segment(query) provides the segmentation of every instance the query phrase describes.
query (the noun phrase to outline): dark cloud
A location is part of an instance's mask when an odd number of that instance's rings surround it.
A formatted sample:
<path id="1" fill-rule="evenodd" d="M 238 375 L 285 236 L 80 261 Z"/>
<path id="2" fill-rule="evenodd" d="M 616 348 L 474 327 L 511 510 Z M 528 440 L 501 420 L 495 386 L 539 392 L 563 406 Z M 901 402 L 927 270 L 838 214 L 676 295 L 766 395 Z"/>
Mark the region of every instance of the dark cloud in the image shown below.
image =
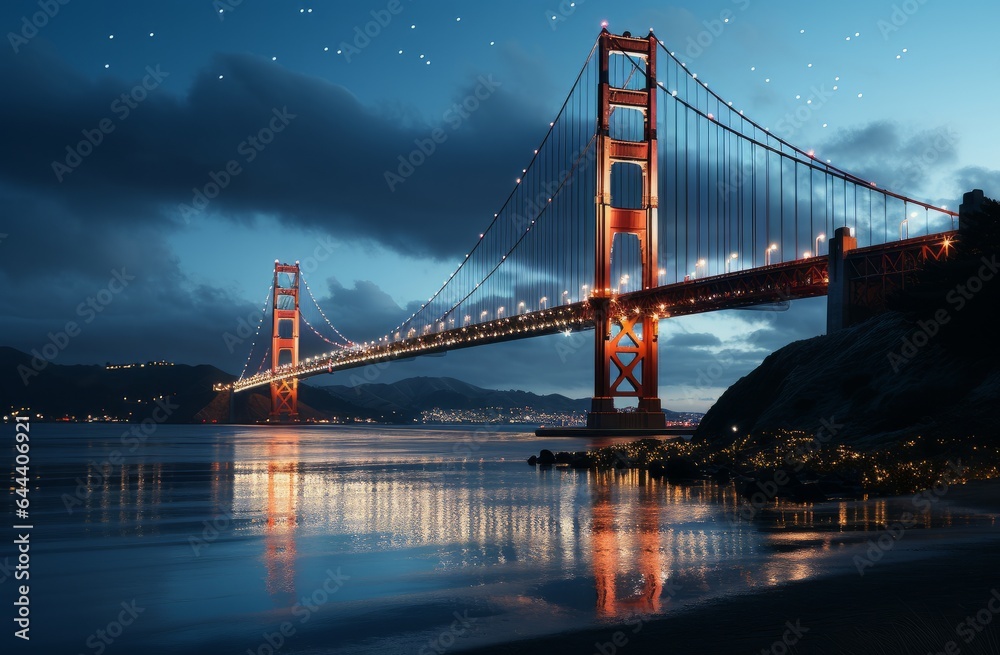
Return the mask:
<path id="1" fill-rule="evenodd" d="M 678 333 L 669 337 L 666 341 L 666 345 L 672 347 L 705 348 L 703 347 L 722 346 L 722 341 L 716 336 L 709 333 Z"/>
<path id="2" fill-rule="evenodd" d="M 93 81 L 71 71 L 64 63 L 33 52 L 14 57 L 9 51 L 0 56 L 0 82 L 5 88 L 33 90 L 10 95 L 0 109 L 0 134 L 10 155 L 0 160 L 0 176 L 12 186 L 42 192 L 67 213 L 83 216 L 94 226 L 181 221 L 180 204 L 193 205 L 196 189 L 202 189 L 233 160 L 241 170 L 205 211 L 245 222 L 257 214 L 273 215 L 292 225 L 329 229 L 335 223 L 340 237 L 369 238 L 404 253 L 445 258 L 465 251 L 472 230 L 454 229 L 495 209 L 482 199 L 502 199 L 510 190 L 511 172 L 525 163 L 526 146 L 542 138 L 538 120 L 504 88 L 502 80 L 486 75 L 472 79 L 455 94 L 456 103 L 479 91 L 478 110 L 461 114 L 454 112 L 425 122 L 398 107 L 382 110 L 366 107 L 342 87 L 246 55 L 219 55 L 209 68 L 224 75 L 202 73 L 183 98 L 155 86 L 168 69 L 142 79 Z M 399 155 L 407 156 L 421 145 L 436 150 L 391 192 L 384 173 L 399 169 Z M 114 128 L 81 160 L 76 168 L 69 152 L 85 139 L 84 129 L 96 138 L 102 121 Z M 258 148 L 248 139 L 270 126 L 283 130 Z M 146 98 L 132 110 L 118 99 L 137 87 Z M 70 168 L 53 171 L 53 161 L 68 164 Z M 437 129 L 439 144 L 430 140 Z M 276 113 L 286 117 L 275 124 Z"/>
<path id="3" fill-rule="evenodd" d="M 223 289 L 199 285 L 181 267 L 168 239 L 184 227 L 180 204 L 192 204 L 193 188 L 202 188 L 233 159 L 242 170 L 194 221 L 231 221 L 235 228 L 260 227 L 260 217 L 362 243 L 367 240 L 409 255 L 451 260 L 461 256 L 493 208 L 484 199 L 502 199 L 510 190 L 511 172 L 524 164 L 528 144 L 541 139 L 543 122 L 491 77 L 474 78 L 454 94 L 457 102 L 480 89 L 480 107 L 456 121 L 457 113 L 426 121 L 403 106 L 367 108 L 343 88 L 245 55 L 219 55 L 181 96 L 168 89 L 169 71 L 154 66 L 135 79 L 92 79 L 78 73 L 43 47 L 18 54 L 0 50 L 0 84 L 11 91 L 0 106 L 0 135 L 6 145 L 0 163 L 0 205 L 3 209 L 0 275 L 7 309 L 0 320 L 5 343 L 26 350 L 40 346 L 71 319 L 80 322 L 79 306 L 106 286 L 114 270 L 136 278 L 76 336 L 57 361 L 70 362 L 160 358 L 213 364 L 239 371 L 250 344 L 224 340 L 259 315 L 259 307 Z M 351 338 L 370 338 L 412 313 L 414 306 L 400 307 L 370 281 L 343 285 L 333 280 L 328 289 L 318 289 L 324 309 Z M 413 175 L 390 192 L 383 174 L 437 128 L 448 137 Z M 249 163 L 248 137 L 271 125 L 284 127 Z M 123 92 L 144 100 L 132 106 L 120 98 Z"/>
<path id="4" fill-rule="evenodd" d="M 327 285 L 327 297 L 318 300 L 324 312 L 347 337 L 356 340 L 363 340 L 391 328 L 419 307 L 419 303 L 415 300 L 406 307 L 400 307 L 389 295 L 373 282 L 365 280 L 356 280 L 350 288 L 343 285 L 335 278 L 329 278 Z M 303 310 L 312 322 L 311 309 L 303 305 Z"/>
<path id="5" fill-rule="evenodd" d="M 815 298 L 793 301 L 789 303 L 787 311 L 756 311 L 746 310 L 729 312 L 729 315 L 744 321 L 746 329 L 743 343 L 747 347 L 766 354 L 797 340 L 810 338 L 826 332 L 826 311 L 827 301 L 826 297 Z"/>
<path id="6" fill-rule="evenodd" d="M 892 121 L 877 121 L 861 127 L 843 130 L 820 150 L 825 158 L 832 160 L 834 164 L 878 185 L 882 188 L 916 197 L 928 197 L 927 187 L 947 166 L 956 162 L 959 139 L 957 132 L 948 125 L 929 130 L 911 131 Z"/>
<path id="7" fill-rule="evenodd" d="M 987 197 L 996 198 L 1000 197 L 1000 171 L 978 166 L 960 168 L 955 175 L 957 182 L 957 190 L 959 195 L 974 189 L 982 189 Z"/>

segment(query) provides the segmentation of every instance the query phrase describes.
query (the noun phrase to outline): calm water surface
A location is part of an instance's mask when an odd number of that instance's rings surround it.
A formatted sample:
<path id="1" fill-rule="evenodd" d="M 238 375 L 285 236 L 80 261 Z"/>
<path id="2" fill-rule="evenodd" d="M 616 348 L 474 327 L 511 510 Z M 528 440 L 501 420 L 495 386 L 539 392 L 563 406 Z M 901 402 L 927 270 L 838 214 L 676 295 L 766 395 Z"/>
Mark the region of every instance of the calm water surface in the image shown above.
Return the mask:
<path id="1" fill-rule="evenodd" d="M 531 469 L 523 460 L 540 449 L 579 450 L 613 441 L 542 440 L 528 433 L 440 429 L 160 426 L 144 443 L 122 442 L 122 425 L 32 425 L 32 462 L 40 477 L 32 494 L 32 641 L 26 653 L 151 655 L 157 653 L 403 653 L 454 651 L 484 644 L 686 610 L 711 599 L 853 568 L 852 559 L 889 519 L 912 507 L 906 499 L 780 507 L 764 521 L 740 522 L 733 487 L 668 485 L 639 475 Z M 935 547 L 979 537 L 995 517 L 941 503 L 886 556 L 896 561 L 922 556 Z M 139 615 L 121 630 L 115 623 L 133 601 Z M 15 582 L 3 575 L 4 606 L 9 608 Z M 98 630 L 118 637 L 101 641 Z"/>

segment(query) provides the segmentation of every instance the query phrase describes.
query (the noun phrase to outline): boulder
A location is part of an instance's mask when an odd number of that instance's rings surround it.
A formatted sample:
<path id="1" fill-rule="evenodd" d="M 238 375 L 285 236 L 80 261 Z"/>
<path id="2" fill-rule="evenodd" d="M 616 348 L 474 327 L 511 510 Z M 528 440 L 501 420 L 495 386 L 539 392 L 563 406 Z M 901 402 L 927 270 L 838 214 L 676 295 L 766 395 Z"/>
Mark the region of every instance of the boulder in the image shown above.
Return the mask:
<path id="1" fill-rule="evenodd" d="M 653 460 L 648 467 L 648 473 L 651 478 L 662 478 L 666 473 L 666 463 L 662 460 Z"/>
<path id="2" fill-rule="evenodd" d="M 555 464 L 569 464 L 572 462 L 573 454 L 568 452 L 559 452 L 555 454 Z"/>
<path id="3" fill-rule="evenodd" d="M 675 456 L 668 459 L 665 465 L 665 474 L 668 479 L 673 480 L 690 480 L 702 477 L 701 471 L 698 465 L 690 458 Z"/>
<path id="4" fill-rule="evenodd" d="M 711 478 L 716 484 L 725 485 L 729 483 L 734 478 L 734 473 L 728 468 L 724 466 L 718 466 L 708 470 L 708 472 Z"/>
<path id="5" fill-rule="evenodd" d="M 815 483 L 797 483 L 790 486 L 790 497 L 794 502 L 803 503 L 813 503 L 826 501 L 827 497 L 819 485 Z"/>

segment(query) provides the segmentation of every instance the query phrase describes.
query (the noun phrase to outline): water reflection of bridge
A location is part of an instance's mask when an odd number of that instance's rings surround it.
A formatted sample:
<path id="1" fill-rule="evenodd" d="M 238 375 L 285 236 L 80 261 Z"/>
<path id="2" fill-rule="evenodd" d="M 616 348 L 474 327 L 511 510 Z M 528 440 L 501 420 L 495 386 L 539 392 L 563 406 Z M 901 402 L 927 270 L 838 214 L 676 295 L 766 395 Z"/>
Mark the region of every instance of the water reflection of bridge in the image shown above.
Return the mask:
<path id="1" fill-rule="evenodd" d="M 130 463 L 121 467 L 90 464 L 82 482 L 87 493 L 77 510 L 85 520 L 127 537 L 177 530 L 175 502 L 205 504 L 207 521 L 226 516 L 217 542 L 254 536 L 261 540 L 260 560 L 264 588 L 277 606 L 290 606 L 296 599 L 296 572 L 302 565 L 298 540 L 320 534 L 343 550 L 376 552 L 434 546 L 440 571 L 518 563 L 561 579 L 594 577 L 596 610 L 602 617 L 666 611 L 667 583 L 680 579 L 686 588 L 715 589 L 724 578 L 747 587 L 771 586 L 816 575 L 818 563 L 852 538 L 845 531 L 878 530 L 892 517 L 885 500 L 842 504 L 818 512 L 812 507 L 788 507 L 775 514 L 770 531 L 759 525 L 730 525 L 724 517 L 736 515 L 739 505 L 734 490 L 708 484 L 683 487 L 649 479 L 640 472 L 579 472 L 556 469 L 526 475 L 502 464 L 474 462 L 444 465 L 434 456 L 404 466 L 376 459 L 329 465 L 294 430 L 269 433 L 266 443 L 253 437 L 217 447 L 211 461 L 192 463 Z M 951 516 L 945 511 L 935 517 L 935 525 L 950 525 Z M 203 555 L 212 558 L 227 552 L 214 545 Z M 200 519 L 184 530 L 201 531 Z M 188 532 L 177 538 L 187 547 Z"/>
<path id="2" fill-rule="evenodd" d="M 261 517 L 253 524 L 264 535 L 268 593 L 294 598 L 296 537 L 315 534 L 351 535 L 354 548 L 377 550 L 398 550 L 428 546 L 440 546 L 438 567 L 444 570 L 516 562 L 569 575 L 594 575 L 597 613 L 605 617 L 663 612 L 665 583 L 680 572 L 708 587 L 708 575 L 724 562 L 736 566 L 746 583 L 769 585 L 811 576 L 810 557 L 790 552 L 776 554 L 762 566 L 739 565 L 766 538 L 745 525 L 741 530 L 718 521 L 721 509 L 734 516 L 739 508 L 735 492 L 710 485 L 680 487 L 649 479 L 641 472 L 576 472 L 556 470 L 541 472 L 542 482 L 478 463 L 443 469 L 436 464 L 388 465 L 383 472 L 355 463 L 337 467 L 301 463 L 297 438 L 292 431 L 264 445 L 237 446 L 233 479 L 233 515 Z M 789 520 L 805 527 L 811 520 L 807 510 L 789 515 Z M 845 506 L 840 512 L 845 522 L 863 518 Z M 482 482 L 468 486 L 469 472 Z"/>

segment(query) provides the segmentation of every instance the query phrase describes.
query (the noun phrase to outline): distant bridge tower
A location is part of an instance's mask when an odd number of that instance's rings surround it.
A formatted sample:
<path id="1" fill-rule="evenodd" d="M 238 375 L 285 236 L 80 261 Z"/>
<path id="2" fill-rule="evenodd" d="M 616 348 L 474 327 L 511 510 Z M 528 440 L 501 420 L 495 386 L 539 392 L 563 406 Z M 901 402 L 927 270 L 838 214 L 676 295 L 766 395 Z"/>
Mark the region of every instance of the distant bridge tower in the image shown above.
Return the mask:
<path id="1" fill-rule="evenodd" d="M 653 429 L 666 427 L 658 395 L 657 354 L 658 319 L 647 315 L 618 316 L 612 298 L 612 245 L 617 234 L 638 236 L 641 258 L 641 289 L 658 287 L 657 270 L 658 236 L 657 232 L 658 180 L 657 162 L 656 57 L 658 42 L 651 31 L 647 38 L 633 38 L 630 34 L 614 35 L 604 29 L 599 38 L 600 75 L 598 94 L 596 216 L 596 259 L 594 293 L 591 302 L 595 312 L 595 390 L 587 427 L 599 429 Z M 615 206 L 610 192 L 613 166 L 638 166 L 642 173 L 642 204 L 637 209 Z M 645 88 L 627 89 L 611 86 L 609 61 L 612 55 L 627 56 L 645 67 Z M 611 131 L 611 109 L 642 112 L 644 116 L 642 141 L 630 141 L 613 138 Z M 638 397 L 637 412 L 623 413 L 615 409 L 614 399 L 620 397 Z"/>
<path id="2" fill-rule="evenodd" d="M 281 366 L 297 366 L 299 362 L 299 324 L 300 320 L 299 299 L 300 270 L 298 261 L 294 265 L 280 264 L 276 259 L 274 269 L 272 341 L 272 372 L 277 372 Z M 271 406 L 270 421 L 298 421 L 297 398 L 297 378 L 282 378 L 271 381 Z M 282 275 L 286 276 L 287 280 L 283 280 Z"/>

